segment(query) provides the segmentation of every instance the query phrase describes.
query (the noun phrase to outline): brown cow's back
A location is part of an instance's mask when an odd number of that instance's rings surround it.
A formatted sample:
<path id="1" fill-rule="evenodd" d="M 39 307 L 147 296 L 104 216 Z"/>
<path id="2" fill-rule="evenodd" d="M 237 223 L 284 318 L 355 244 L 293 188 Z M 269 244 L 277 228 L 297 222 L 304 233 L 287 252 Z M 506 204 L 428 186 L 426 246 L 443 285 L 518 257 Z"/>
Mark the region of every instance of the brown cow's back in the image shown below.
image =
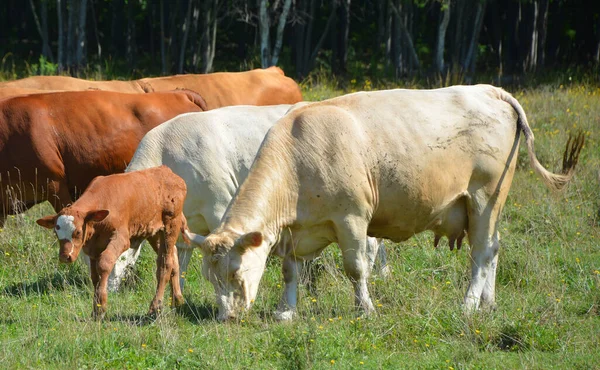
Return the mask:
<path id="1" fill-rule="evenodd" d="M 9 87 L 5 88 L 0 88 L 0 99 L 23 95 L 27 95 L 40 93 L 44 93 L 55 92 L 52 90 L 45 90 L 25 88 L 14 88 Z"/>
<path id="2" fill-rule="evenodd" d="M 28 206 L 50 198 L 46 184 L 50 181 L 54 187 L 61 185 L 60 197 L 65 198 L 81 193 L 95 176 L 122 172 L 132 157 L 139 142 L 146 132 L 163 122 L 183 113 L 203 111 L 200 107 L 190 100 L 195 97 L 197 101 L 202 101 L 198 95 L 188 91 L 166 92 L 143 94 L 130 94 L 100 91 L 64 92 L 46 94 L 39 94 L 10 98 L 0 101 L 0 171 L 2 183 L 2 207 L 7 211 L 6 186 L 17 187 L 18 198 Z"/>
<path id="3" fill-rule="evenodd" d="M 286 77 L 280 69 L 276 67 L 265 69 L 257 69 L 245 72 L 229 73 L 195 74 L 179 75 L 154 78 L 145 78 L 138 81 L 156 91 L 170 90 L 178 88 L 186 88 L 197 92 L 205 98 L 209 109 L 232 105 L 267 105 L 292 104 L 302 101 L 302 95 L 299 87 L 293 79 Z"/>
<path id="4" fill-rule="evenodd" d="M 134 93 L 142 93 L 146 91 L 135 81 L 121 81 L 117 80 L 107 81 L 93 81 L 65 76 L 34 76 L 17 80 L 4 82 L 0 84 L 0 88 L 22 88 L 42 90 L 55 90 L 74 91 L 97 90 L 112 91 Z"/>
<path id="5" fill-rule="evenodd" d="M 92 89 L 135 93 L 159 91 L 168 91 L 180 88 L 193 90 L 205 98 L 209 109 L 234 105 L 268 105 L 293 104 L 302 101 L 302 95 L 299 86 L 293 79 L 286 77 L 281 69 L 277 67 L 271 67 L 266 69 L 257 69 L 244 72 L 178 75 L 165 77 L 145 78 L 133 81 L 91 81 L 63 76 L 38 76 L 1 83 L 0 88 L 23 88 L 47 90 L 82 91 Z"/>

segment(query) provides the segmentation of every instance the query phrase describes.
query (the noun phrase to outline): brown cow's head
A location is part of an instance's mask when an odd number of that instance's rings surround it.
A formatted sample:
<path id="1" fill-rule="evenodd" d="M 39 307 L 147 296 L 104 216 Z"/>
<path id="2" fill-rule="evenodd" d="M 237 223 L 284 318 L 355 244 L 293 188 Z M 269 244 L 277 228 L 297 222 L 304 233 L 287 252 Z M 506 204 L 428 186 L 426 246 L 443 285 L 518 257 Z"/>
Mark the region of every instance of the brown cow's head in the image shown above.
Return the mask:
<path id="1" fill-rule="evenodd" d="M 249 309 L 257 295 L 259 284 L 264 271 L 269 251 L 261 233 L 257 232 L 248 233 L 240 236 L 230 232 L 222 232 L 217 234 L 211 234 L 205 238 L 201 237 L 193 238 L 193 242 L 200 245 L 204 257 L 203 261 L 202 272 L 205 278 L 213 284 L 219 309 L 218 319 L 223 321 L 236 318 L 241 311 Z"/>
<path id="2" fill-rule="evenodd" d="M 37 220 L 39 225 L 49 229 L 54 229 L 60 243 L 59 260 L 64 263 L 71 263 L 75 261 L 89 236 L 88 229 L 90 223 L 103 221 L 109 214 L 109 210 L 99 210 L 84 212 L 67 207 L 55 215 L 46 216 Z"/>

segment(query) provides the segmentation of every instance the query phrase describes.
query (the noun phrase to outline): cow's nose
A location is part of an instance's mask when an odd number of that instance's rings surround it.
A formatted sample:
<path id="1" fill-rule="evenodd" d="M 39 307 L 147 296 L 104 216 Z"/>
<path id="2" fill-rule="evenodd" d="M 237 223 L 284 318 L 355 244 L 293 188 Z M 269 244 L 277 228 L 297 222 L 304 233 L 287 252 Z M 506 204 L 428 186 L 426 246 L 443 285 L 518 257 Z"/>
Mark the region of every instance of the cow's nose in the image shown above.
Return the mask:
<path id="1" fill-rule="evenodd" d="M 69 255 L 62 255 L 62 253 L 59 257 L 59 260 L 63 263 L 71 263 L 73 262 L 72 257 L 69 253 Z"/>

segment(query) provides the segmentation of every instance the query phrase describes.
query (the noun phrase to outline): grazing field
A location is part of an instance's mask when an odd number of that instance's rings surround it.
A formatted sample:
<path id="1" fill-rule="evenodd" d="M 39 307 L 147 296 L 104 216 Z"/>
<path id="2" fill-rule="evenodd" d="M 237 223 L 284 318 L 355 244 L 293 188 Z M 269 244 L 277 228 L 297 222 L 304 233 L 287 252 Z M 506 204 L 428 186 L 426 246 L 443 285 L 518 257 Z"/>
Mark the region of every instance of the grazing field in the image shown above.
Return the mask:
<path id="1" fill-rule="evenodd" d="M 146 246 L 134 278 L 122 292 L 109 294 L 108 313 L 103 323 L 91 320 L 92 291 L 87 268 L 80 262 L 70 266 L 58 264 L 57 238 L 34 223 L 38 217 L 52 212 L 46 203 L 10 220 L 0 234 L 0 367 L 5 368 L 285 368 L 411 368 L 459 369 L 520 368 L 540 369 L 557 368 L 600 368 L 600 177 L 600 87 L 560 85 L 512 92 L 524 107 L 536 137 L 536 152 L 543 165 L 556 172 L 561 165 L 562 153 L 569 133 L 584 129 L 587 141 L 573 182 L 563 194 L 551 194 L 529 167 L 525 146 L 521 143 L 518 167 L 501 221 L 501 246 L 497 280 L 497 310 L 466 317 L 460 308 L 470 275 L 468 242 L 460 251 L 450 251 L 446 241 L 434 250 L 432 234 L 426 232 L 400 244 L 387 243 L 392 274 L 387 281 L 373 275 L 369 286 L 379 314 L 361 319 L 354 310 L 351 285 L 342 272 L 340 251 L 331 246 L 317 265 L 316 294 L 301 287 L 297 319 L 291 323 L 276 323 L 272 315 L 283 288 L 279 259 L 270 259 L 254 308 L 239 322 L 222 324 L 215 321 L 216 307 L 212 285 L 201 277 L 199 251 L 195 251 L 184 289 L 187 304 L 178 312 L 168 309 L 155 322 L 144 319 L 155 290 L 154 253 Z M 343 94 L 323 84 L 304 86 L 305 100 L 319 100 Z M 372 89 L 371 83 L 357 84 L 354 80 L 348 90 Z"/>

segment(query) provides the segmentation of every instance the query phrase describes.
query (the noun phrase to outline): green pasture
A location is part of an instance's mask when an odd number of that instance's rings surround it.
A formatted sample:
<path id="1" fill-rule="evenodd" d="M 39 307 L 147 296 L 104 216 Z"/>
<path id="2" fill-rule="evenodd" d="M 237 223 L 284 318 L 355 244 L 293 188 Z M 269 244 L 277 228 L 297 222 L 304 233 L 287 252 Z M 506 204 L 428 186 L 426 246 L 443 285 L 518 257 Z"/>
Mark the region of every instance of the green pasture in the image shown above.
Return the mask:
<path id="1" fill-rule="evenodd" d="M 460 251 L 450 251 L 446 241 L 434 250 L 432 236 L 427 232 L 400 244 L 387 244 L 392 274 L 386 281 L 374 275 L 369 284 L 378 315 L 361 319 L 354 310 L 351 285 L 342 272 L 340 251 L 331 246 L 317 265 L 319 271 L 315 295 L 301 287 L 297 319 L 290 323 L 277 323 L 272 316 L 283 287 L 279 259 L 270 259 L 254 308 L 238 323 L 217 323 L 213 287 L 200 276 L 200 252 L 195 251 L 185 286 L 186 305 L 178 311 L 168 309 L 154 322 L 143 319 L 155 290 L 154 253 L 146 247 L 133 280 L 119 293 L 109 294 L 109 311 L 103 323 L 91 320 L 92 292 L 88 269 L 80 262 L 68 267 L 59 263 L 56 237 L 35 224 L 35 219 L 52 211 L 46 203 L 10 220 L 0 232 L 0 368 L 82 368 L 317 369 L 499 369 L 600 368 L 600 234 L 599 230 L 600 182 L 600 89 L 589 85 L 553 85 L 512 92 L 523 105 L 535 134 L 537 156 L 548 169 L 558 171 L 569 133 L 584 129 L 587 141 L 573 182 L 563 194 L 552 194 L 530 169 L 523 143 L 520 148 L 518 168 L 501 222 L 501 246 L 497 280 L 497 311 L 479 312 L 469 318 L 462 313 L 461 304 L 470 275 L 468 242 Z M 341 92 L 325 82 L 315 81 L 303 85 L 305 100 L 321 100 L 354 90 L 374 89 L 370 81 L 352 81 Z"/>

